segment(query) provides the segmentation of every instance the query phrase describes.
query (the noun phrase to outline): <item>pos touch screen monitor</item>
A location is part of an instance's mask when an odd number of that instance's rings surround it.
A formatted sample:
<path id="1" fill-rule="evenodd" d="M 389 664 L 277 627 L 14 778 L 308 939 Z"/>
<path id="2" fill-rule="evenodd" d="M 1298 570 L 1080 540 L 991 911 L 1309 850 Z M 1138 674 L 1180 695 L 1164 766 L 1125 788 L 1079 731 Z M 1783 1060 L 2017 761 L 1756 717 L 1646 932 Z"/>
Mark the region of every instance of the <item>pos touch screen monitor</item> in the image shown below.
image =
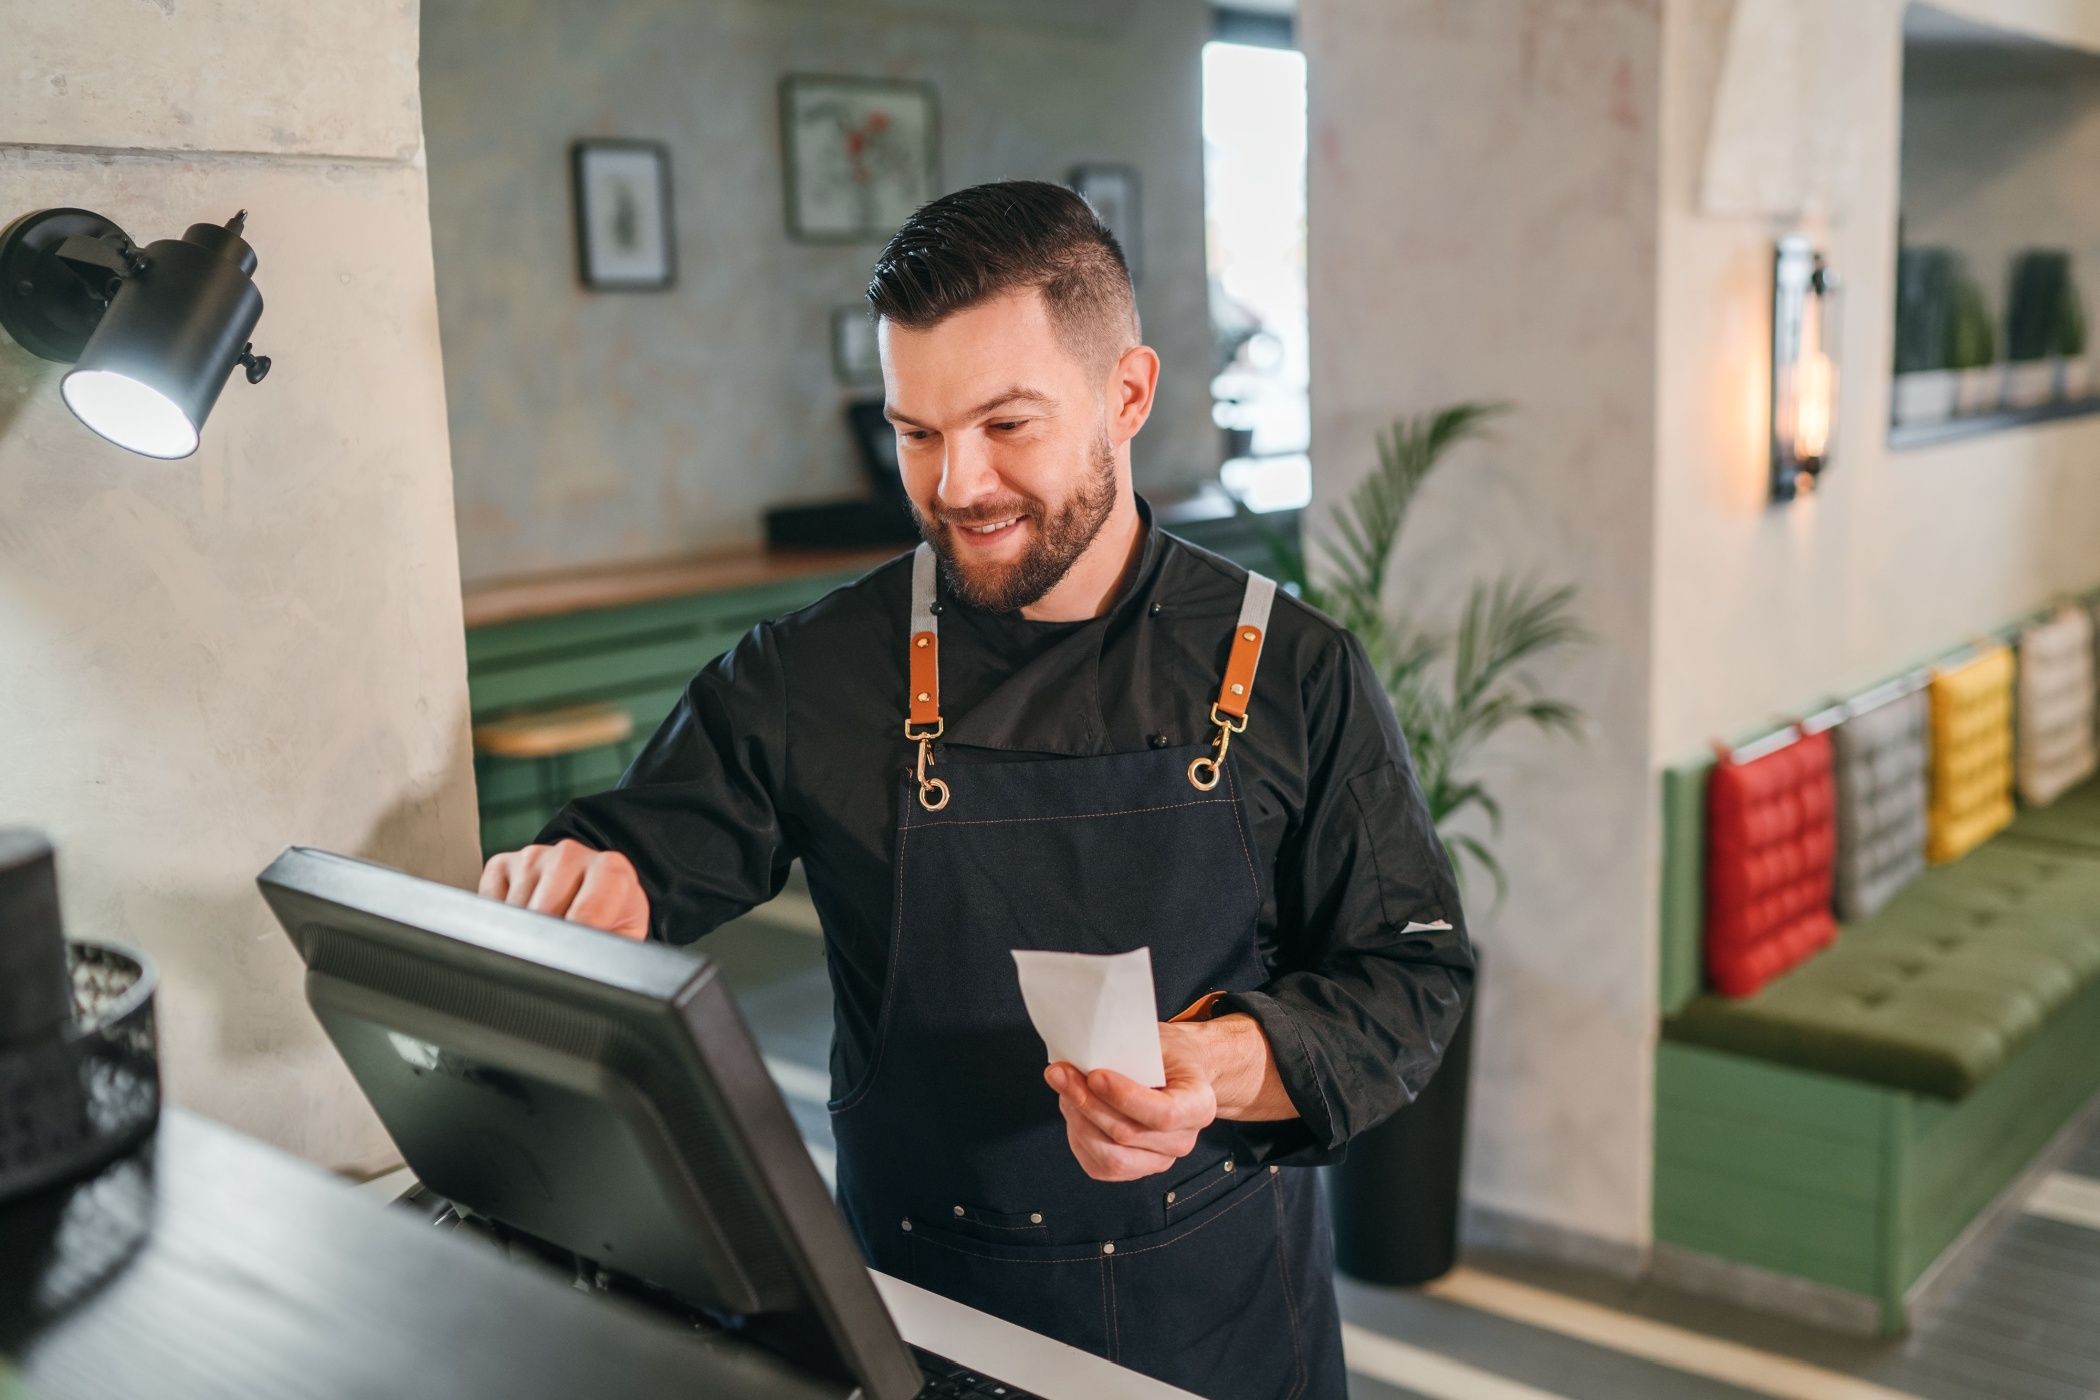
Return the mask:
<path id="1" fill-rule="evenodd" d="M 293 846 L 257 877 L 263 895 L 305 960 L 309 1003 L 419 1180 L 457 1205 L 706 1313 L 813 1376 L 879 1400 L 917 1395 L 923 1382 L 918 1362 L 902 1341 L 716 967 L 706 958 L 655 943 L 635 942 L 342 855 Z"/>

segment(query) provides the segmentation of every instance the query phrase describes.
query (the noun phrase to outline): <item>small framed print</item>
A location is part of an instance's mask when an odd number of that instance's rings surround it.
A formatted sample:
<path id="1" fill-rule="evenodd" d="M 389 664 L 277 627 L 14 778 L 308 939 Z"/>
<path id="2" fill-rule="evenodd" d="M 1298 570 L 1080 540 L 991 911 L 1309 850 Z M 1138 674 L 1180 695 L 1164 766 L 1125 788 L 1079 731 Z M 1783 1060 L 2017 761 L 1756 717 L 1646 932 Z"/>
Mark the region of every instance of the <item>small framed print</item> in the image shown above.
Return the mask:
<path id="1" fill-rule="evenodd" d="M 802 241 L 879 241 L 886 238 L 915 210 L 934 196 L 937 186 L 937 112 L 933 87 L 920 81 L 791 74 L 781 80 L 780 94 L 787 225 L 791 236 Z"/>
<path id="2" fill-rule="evenodd" d="M 585 287 L 602 290 L 648 290 L 669 288 L 676 279 L 668 149 L 662 143 L 642 140 L 582 139 L 571 144 L 571 162 L 580 276 Z"/>
<path id="3" fill-rule="evenodd" d="M 1136 167 L 1124 164 L 1090 163 L 1073 166 L 1068 179 L 1069 187 L 1086 199 L 1102 222 L 1115 237 L 1123 252 L 1133 285 L 1141 279 L 1142 259 L 1140 180 Z"/>
<path id="4" fill-rule="evenodd" d="M 877 329 L 867 304 L 838 306 L 832 313 L 831 340 L 833 370 L 836 380 L 843 385 L 863 386 L 880 383 L 882 378 Z"/>

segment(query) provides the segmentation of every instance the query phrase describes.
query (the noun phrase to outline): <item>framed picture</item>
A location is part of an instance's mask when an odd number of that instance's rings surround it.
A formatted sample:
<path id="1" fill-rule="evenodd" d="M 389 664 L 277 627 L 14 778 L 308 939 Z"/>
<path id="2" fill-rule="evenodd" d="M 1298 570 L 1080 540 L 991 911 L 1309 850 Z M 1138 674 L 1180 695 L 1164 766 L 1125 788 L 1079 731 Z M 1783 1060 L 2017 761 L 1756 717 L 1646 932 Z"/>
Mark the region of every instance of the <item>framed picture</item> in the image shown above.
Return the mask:
<path id="1" fill-rule="evenodd" d="M 580 277 L 588 288 L 638 290 L 668 288 L 676 280 L 668 150 L 660 141 L 584 139 L 571 144 L 571 159 Z"/>
<path id="2" fill-rule="evenodd" d="M 876 241 L 886 238 L 911 212 L 933 197 L 937 187 L 937 113 L 933 88 L 928 84 L 900 80 L 789 74 L 780 87 L 788 231 L 803 241 Z"/>
<path id="3" fill-rule="evenodd" d="M 1093 163 L 1074 166 L 1068 180 L 1069 186 L 1087 200 L 1103 223 L 1116 238 L 1123 251 L 1133 285 L 1141 279 L 1142 259 L 1140 180 L 1136 167 L 1122 164 Z"/>
<path id="4" fill-rule="evenodd" d="M 877 331 L 868 307 L 863 303 L 836 307 L 832 314 L 831 337 L 832 360 L 835 378 L 842 385 L 867 385 L 880 383 L 882 378 Z"/>

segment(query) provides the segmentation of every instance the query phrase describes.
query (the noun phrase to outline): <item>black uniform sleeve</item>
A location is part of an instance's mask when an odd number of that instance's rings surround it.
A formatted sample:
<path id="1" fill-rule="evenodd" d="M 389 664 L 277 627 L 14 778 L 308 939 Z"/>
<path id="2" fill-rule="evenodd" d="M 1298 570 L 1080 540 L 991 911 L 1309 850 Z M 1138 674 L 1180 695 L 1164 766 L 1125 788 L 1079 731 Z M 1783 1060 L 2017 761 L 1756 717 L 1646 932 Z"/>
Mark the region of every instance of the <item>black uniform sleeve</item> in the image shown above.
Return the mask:
<path id="1" fill-rule="evenodd" d="M 597 850 L 617 850 L 630 858 L 651 904 L 651 938 L 685 944 L 779 893 L 795 854 L 785 834 L 780 807 L 787 777 L 785 686 L 781 660 L 770 624 L 760 623 L 691 679 L 681 697 L 612 790 L 570 800 L 534 838 L 541 844 L 571 838 Z"/>
<path id="2" fill-rule="evenodd" d="M 1257 1159 L 1305 1165 L 1340 1160 L 1346 1142 L 1416 1097 L 1435 1071 L 1472 992 L 1474 964 L 1451 864 L 1434 828 L 1391 705 L 1357 637 L 1344 632 L 1304 680 L 1308 739 L 1305 813 L 1278 857 L 1277 888 L 1279 967 L 1266 988 L 1223 998 L 1217 1011 L 1250 1013 L 1265 1032 L 1282 1082 L 1301 1117 L 1295 1123 L 1238 1125 Z"/>

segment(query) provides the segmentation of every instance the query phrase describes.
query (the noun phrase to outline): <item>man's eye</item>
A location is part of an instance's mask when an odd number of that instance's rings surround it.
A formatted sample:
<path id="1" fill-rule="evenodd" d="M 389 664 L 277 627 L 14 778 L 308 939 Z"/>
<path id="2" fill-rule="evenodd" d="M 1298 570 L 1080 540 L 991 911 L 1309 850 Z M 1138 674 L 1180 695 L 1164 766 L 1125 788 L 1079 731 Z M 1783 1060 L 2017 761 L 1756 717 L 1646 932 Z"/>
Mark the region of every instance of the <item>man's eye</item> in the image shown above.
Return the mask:
<path id="1" fill-rule="evenodd" d="M 908 441 L 917 442 L 923 441 L 932 436 L 928 430 L 903 430 L 899 435 Z"/>
<path id="2" fill-rule="evenodd" d="M 991 426 L 995 429 L 1001 431 L 1011 431 L 1023 426 L 1023 422 L 1018 420 L 993 423 Z"/>

